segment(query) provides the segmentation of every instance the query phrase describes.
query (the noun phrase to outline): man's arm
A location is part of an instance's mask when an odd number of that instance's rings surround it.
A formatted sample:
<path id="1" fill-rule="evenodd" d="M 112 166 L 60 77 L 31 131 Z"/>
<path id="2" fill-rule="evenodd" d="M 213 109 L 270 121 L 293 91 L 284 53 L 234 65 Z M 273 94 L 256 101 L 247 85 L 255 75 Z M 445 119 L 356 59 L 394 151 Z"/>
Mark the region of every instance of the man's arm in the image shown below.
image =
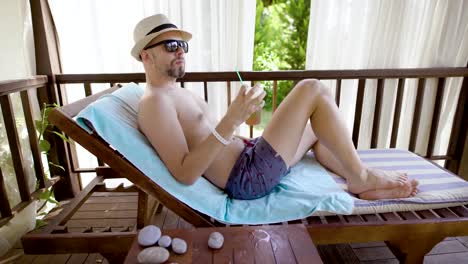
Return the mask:
<path id="1" fill-rule="evenodd" d="M 140 129 L 146 136 L 173 176 L 181 183 L 191 185 L 202 175 L 224 147 L 215 137 L 211 134 L 200 144 L 190 151 L 189 150 L 182 128 L 178 120 L 176 110 L 170 99 L 163 97 L 149 97 L 142 100 L 139 111 L 138 120 Z M 216 128 L 217 132 L 224 138 L 230 138 L 237 126 L 225 116 L 218 124 Z"/>

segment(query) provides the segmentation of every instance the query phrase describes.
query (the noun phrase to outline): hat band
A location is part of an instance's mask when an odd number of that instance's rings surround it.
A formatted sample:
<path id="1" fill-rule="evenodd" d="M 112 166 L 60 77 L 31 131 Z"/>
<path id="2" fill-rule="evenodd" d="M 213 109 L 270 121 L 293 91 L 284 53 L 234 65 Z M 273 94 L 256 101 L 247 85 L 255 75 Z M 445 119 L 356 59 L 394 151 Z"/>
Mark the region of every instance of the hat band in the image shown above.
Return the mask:
<path id="1" fill-rule="evenodd" d="M 173 24 L 168 23 L 164 24 L 158 26 L 154 28 L 148 33 L 147 32 L 146 36 L 151 34 L 154 33 L 161 31 L 168 28 L 176 28 L 178 27 Z"/>

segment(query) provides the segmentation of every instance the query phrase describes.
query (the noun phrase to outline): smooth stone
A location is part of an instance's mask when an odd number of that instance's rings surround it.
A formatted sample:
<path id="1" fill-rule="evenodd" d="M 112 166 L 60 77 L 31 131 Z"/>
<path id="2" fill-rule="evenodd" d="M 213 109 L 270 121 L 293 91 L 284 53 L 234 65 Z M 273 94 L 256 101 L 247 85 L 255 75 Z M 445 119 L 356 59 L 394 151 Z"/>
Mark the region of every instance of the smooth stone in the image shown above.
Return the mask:
<path id="1" fill-rule="evenodd" d="M 222 247 L 224 242 L 224 238 L 222 234 L 218 232 L 214 232 L 209 235 L 208 245 L 209 247 L 214 249 L 218 249 Z"/>
<path id="2" fill-rule="evenodd" d="M 154 225 L 148 225 L 141 230 L 138 235 L 138 243 L 142 246 L 149 246 L 154 245 L 158 241 L 161 236 L 161 232 L 160 228 Z"/>
<path id="3" fill-rule="evenodd" d="M 175 253 L 179 254 L 183 254 L 186 253 L 187 249 L 187 243 L 182 239 L 178 238 L 174 238 L 172 241 L 172 249 Z"/>
<path id="4" fill-rule="evenodd" d="M 171 245 L 172 239 L 167 235 L 165 235 L 161 237 L 158 242 L 158 245 L 162 247 L 167 248 Z"/>
<path id="5" fill-rule="evenodd" d="M 139 253 L 137 257 L 138 263 L 152 264 L 163 263 L 168 260 L 170 254 L 168 250 L 164 248 L 160 247 L 150 247 L 143 250 Z"/>

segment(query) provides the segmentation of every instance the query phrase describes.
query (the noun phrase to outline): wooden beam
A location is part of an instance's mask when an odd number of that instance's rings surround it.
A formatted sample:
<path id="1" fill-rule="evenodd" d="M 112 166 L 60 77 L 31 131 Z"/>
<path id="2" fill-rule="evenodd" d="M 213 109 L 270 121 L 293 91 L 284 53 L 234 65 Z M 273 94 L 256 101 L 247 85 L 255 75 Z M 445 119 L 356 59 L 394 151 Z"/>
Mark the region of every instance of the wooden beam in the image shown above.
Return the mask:
<path id="1" fill-rule="evenodd" d="M 37 89 L 37 94 L 40 107 L 42 108 L 44 103 L 50 105 L 55 103 L 61 105 L 63 96 L 59 93 L 55 84 L 55 75 L 62 72 L 60 57 L 60 50 L 57 33 L 49 5 L 47 0 L 30 0 L 31 13 L 35 47 L 36 69 L 37 74 L 48 76 L 48 84 L 43 88 Z M 57 200 L 61 200 L 74 197 L 79 191 L 80 184 L 77 175 L 71 172 L 71 165 L 68 159 L 70 155 L 66 143 L 60 138 L 48 132 L 44 137 L 51 145 L 48 156 L 48 160 L 53 163 L 62 166 L 65 170 L 52 166 L 50 168 L 50 175 L 61 175 L 64 179 L 58 183 L 54 190 Z"/>

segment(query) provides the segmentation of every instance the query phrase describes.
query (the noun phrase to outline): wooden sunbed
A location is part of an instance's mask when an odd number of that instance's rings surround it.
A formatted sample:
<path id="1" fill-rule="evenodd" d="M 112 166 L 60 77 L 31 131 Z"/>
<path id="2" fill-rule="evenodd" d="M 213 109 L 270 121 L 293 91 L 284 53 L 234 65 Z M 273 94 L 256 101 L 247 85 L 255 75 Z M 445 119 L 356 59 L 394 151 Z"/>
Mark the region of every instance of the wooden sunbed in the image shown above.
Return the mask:
<path id="1" fill-rule="evenodd" d="M 306 225 L 313 240 L 316 244 L 351 243 L 360 242 L 385 241 L 400 261 L 407 263 L 422 263 L 425 254 L 446 237 L 468 235 L 468 209 L 465 205 L 448 208 L 417 211 L 384 213 L 363 215 L 338 215 L 322 217 L 315 216 L 279 224 L 302 223 Z M 98 178 L 85 191 L 90 192 L 107 175 L 115 173 L 131 181 L 139 190 L 156 199 L 169 209 L 196 227 L 221 226 L 224 225 L 194 210 L 171 195 L 147 177 L 127 160 L 118 153 L 96 134 L 89 134 L 72 119 L 80 110 L 103 94 L 112 92 L 119 87 L 115 87 L 54 110 L 49 114 L 49 120 L 72 139 L 96 156 L 111 168 L 99 168 L 99 174 L 103 176 Z M 66 229 L 66 222 L 73 212 L 73 206 L 70 206 L 64 213 L 40 233 L 29 234 L 23 237 L 23 245 L 26 253 L 37 254 L 56 253 L 101 252 L 105 256 L 119 251 L 114 248 L 105 248 L 100 242 L 112 240 L 108 237 L 105 241 L 106 234 L 84 233 L 69 233 Z M 135 235 L 133 231 L 114 234 L 124 249 L 130 246 L 130 236 Z M 143 195 L 139 209 L 139 227 L 144 224 L 143 219 L 147 218 L 146 200 Z M 80 198 L 84 199 L 88 194 L 84 193 L 76 199 L 74 207 L 80 204 Z M 72 241 L 80 241 L 80 247 L 73 248 Z M 45 247 L 46 243 L 54 240 L 54 247 Z"/>

